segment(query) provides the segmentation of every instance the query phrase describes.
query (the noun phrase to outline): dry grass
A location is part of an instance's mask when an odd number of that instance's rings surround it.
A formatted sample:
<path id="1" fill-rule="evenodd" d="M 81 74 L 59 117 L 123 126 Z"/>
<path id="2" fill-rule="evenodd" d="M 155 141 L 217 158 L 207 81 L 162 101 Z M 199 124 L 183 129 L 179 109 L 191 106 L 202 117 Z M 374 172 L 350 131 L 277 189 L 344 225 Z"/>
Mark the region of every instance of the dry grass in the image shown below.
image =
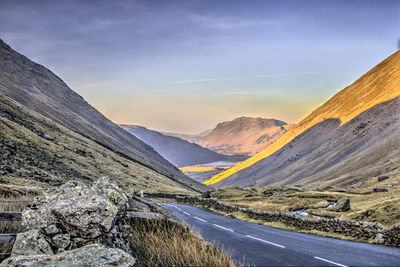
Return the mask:
<path id="1" fill-rule="evenodd" d="M 32 201 L 35 196 L 34 192 L 25 195 L 23 194 L 18 194 L 11 190 L 5 186 L 0 187 L 0 211 L 16 211 L 14 212 L 22 211 Z M 12 222 L 0 222 L 0 234 L 12 234 L 19 233 L 25 231 L 25 229 L 22 225 L 20 221 L 16 221 Z M 11 253 L 12 248 L 14 244 L 0 244 L 0 253 Z M 4 256 L 0 255 L 0 258 Z"/>
<path id="2" fill-rule="evenodd" d="M 396 178 L 391 178 L 382 183 L 372 182 L 359 190 L 352 189 L 351 192 L 335 192 L 332 188 L 330 191 L 318 190 L 308 190 L 296 188 L 282 187 L 263 187 L 259 188 L 243 187 L 228 187 L 220 188 L 213 192 L 212 196 L 217 198 L 226 203 L 239 206 L 257 209 L 257 210 L 286 212 L 306 208 L 310 214 L 329 217 L 337 217 L 350 219 L 359 221 L 378 222 L 388 227 L 400 223 L 400 184 Z M 346 212 L 334 212 L 327 208 L 328 202 L 337 200 L 343 197 L 349 198 L 351 202 L 351 210 Z M 372 189 L 377 187 L 384 188 L 388 188 L 389 192 L 375 193 L 371 193 Z M 392 187 L 385 187 L 385 184 L 390 184 Z"/>
<path id="3" fill-rule="evenodd" d="M 133 229 L 130 240 L 130 244 L 133 251 L 133 255 L 137 260 L 138 266 L 229 266 L 235 266 L 231 258 L 223 253 L 216 247 L 206 242 L 196 235 L 190 232 L 187 227 L 181 227 L 175 224 L 160 220 L 152 221 L 131 221 L 131 225 Z"/>

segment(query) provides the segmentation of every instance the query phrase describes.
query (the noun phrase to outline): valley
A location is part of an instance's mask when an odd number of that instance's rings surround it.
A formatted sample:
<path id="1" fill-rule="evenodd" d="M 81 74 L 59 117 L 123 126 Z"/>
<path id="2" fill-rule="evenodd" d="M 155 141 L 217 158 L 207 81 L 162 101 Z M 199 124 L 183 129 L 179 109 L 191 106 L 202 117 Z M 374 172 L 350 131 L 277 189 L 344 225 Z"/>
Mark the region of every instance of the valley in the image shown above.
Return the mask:
<path id="1" fill-rule="evenodd" d="M 61 267 L 99 266 L 104 267 L 162 266 L 193 267 L 279 266 L 400 266 L 400 44 L 397 40 L 400 2 L 371 0 L 359 1 L 228 1 L 101 1 L 22 1 L 2 0 L 0 8 L 0 266 Z"/>

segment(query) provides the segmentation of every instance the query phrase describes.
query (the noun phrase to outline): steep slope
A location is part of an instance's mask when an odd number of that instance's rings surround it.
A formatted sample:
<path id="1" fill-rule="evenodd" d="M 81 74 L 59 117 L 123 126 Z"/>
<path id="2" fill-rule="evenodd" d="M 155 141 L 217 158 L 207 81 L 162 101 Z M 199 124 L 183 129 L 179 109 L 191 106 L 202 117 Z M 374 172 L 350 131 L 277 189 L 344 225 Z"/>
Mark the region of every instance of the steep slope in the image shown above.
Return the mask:
<path id="1" fill-rule="evenodd" d="M 261 151 L 282 135 L 294 125 L 290 125 L 285 122 L 273 119 L 241 117 L 230 121 L 220 123 L 207 135 L 200 139 L 197 143 L 202 146 L 210 149 L 219 153 L 228 154 L 247 154 L 251 155 Z"/>
<path id="2" fill-rule="evenodd" d="M 100 143 L 119 153 L 125 154 L 132 159 L 169 177 L 181 183 L 187 184 L 187 186 L 202 190 L 205 188 L 187 177 L 150 147 L 116 125 L 91 106 L 79 95 L 72 90 L 58 77 L 49 70 L 13 50 L 6 44 L 0 40 L 0 93 L 10 97 L 23 105 L 68 128 Z"/>
<path id="3" fill-rule="evenodd" d="M 210 130 L 206 130 L 200 133 L 196 134 L 185 134 L 175 133 L 163 132 L 162 134 L 169 136 L 177 137 L 192 143 L 196 143 L 203 137 L 207 135 L 211 132 L 211 128 Z"/>
<path id="4" fill-rule="evenodd" d="M 120 124 L 121 127 L 155 149 L 158 153 L 172 163 L 179 167 L 219 161 L 223 161 L 238 162 L 247 158 L 244 156 L 231 156 L 219 154 L 202 147 L 198 145 L 176 137 L 168 136 L 156 131 L 145 128 L 145 127 L 133 125 Z"/>
<path id="5" fill-rule="evenodd" d="M 218 186 L 233 185 L 253 186 L 276 185 L 300 185 L 312 188 L 331 186 L 342 188 L 360 187 L 370 181 L 376 181 L 378 176 L 400 177 L 400 96 L 390 101 L 379 104 L 368 110 L 341 126 L 339 119 L 327 119 L 315 125 L 298 136 L 274 154 L 233 175 L 217 184 Z"/>
<path id="6" fill-rule="evenodd" d="M 305 131 L 322 122 L 327 119 L 337 119 L 340 127 L 342 127 L 357 116 L 377 105 L 391 100 L 400 95 L 400 52 L 396 52 L 376 66 L 357 80 L 352 84 L 339 92 L 323 105 L 317 109 L 264 150 L 251 158 L 236 165 L 232 168 L 211 178 L 206 184 L 214 184 L 232 175 L 238 173 L 234 177 L 230 178 L 232 184 L 235 177 L 242 176 L 240 171 L 250 167 L 250 169 L 245 171 L 253 173 L 252 168 L 254 164 L 265 158 L 272 155 Z"/>
<path id="7" fill-rule="evenodd" d="M 32 190 L 40 191 L 49 186 L 56 186 L 71 179 L 79 179 L 85 181 L 93 181 L 103 176 L 108 176 L 118 180 L 121 185 L 129 191 L 138 190 L 149 192 L 193 193 L 193 191 L 165 176 L 140 164 L 121 156 L 99 144 L 44 117 L 33 111 L 29 110 L 6 96 L 0 94 L 0 180 L 1 188 Z"/>

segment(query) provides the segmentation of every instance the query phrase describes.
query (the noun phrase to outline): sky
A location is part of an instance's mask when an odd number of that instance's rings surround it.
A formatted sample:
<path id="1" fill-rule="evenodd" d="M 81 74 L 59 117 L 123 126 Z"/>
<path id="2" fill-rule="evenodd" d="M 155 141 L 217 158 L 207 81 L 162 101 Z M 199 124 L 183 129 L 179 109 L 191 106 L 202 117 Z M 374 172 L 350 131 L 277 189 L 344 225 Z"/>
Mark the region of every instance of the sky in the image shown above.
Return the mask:
<path id="1" fill-rule="evenodd" d="M 185 133 L 197 133 L 214 127 L 218 123 L 242 116 L 274 118 L 293 123 L 298 122 L 313 110 L 381 61 L 399 49 L 400 27 L 400 1 L 379 0 L 344 1 L 336 0 L 314 1 L 296 0 L 264 1 L 187 0 L 177 1 L 169 0 L 137 1 L 119 0 L 64 1 L 44 0 L 0 0 L 0 37 L 17 51 L 52 70 L 91 104 L 114 122 L 135 124 L 162 131 Z"/>

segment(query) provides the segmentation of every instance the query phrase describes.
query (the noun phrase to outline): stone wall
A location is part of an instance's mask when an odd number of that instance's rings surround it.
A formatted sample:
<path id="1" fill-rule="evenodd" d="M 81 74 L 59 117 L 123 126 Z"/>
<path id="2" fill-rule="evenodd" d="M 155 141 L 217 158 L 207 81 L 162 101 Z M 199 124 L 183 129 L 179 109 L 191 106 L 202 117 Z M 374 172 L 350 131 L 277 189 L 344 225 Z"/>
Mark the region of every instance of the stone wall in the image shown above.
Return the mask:
<path id="1" fill-rule="evenodd" d="M 194 196 L 175 196 L 176 201 L 183 204 L 195 205 L 199 205 L 207 209 L 213 209 L 228 213 L 235 212 L 241 212 L 247 214 L 249 218 L 260 220 L 267 222 L 280 222 L 290 226 L 292 226 L 302 230 L 317 230 L 325 232 L 337 233 L 345 236 L 349 236 L 363 240 L 368 241 L 374 240 L 374 242 L 391 246 L 400 247 L 400 224 L 395 226 L 391 229 L 385 228 L 380 223 L 360 222 L 349 220 L 342 218 L 306 217 L 296 214 L 284 212 L 261 211 L 250 208 L 245 208 L 232 205 L 226 204 L 214 198 L 205 198 Z"/>

